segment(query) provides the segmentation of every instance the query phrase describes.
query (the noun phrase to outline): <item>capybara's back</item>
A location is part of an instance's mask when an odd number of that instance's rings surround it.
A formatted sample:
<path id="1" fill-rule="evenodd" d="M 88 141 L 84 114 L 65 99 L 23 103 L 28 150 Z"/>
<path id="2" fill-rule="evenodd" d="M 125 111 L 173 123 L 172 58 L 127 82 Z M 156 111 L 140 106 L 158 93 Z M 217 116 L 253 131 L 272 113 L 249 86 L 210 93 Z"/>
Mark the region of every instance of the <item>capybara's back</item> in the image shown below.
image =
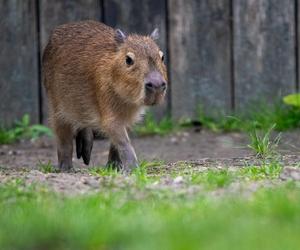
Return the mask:
<path id="1" fill-rule="evenodd" d="M 43 72 L 44 84 L 49 102 L 49 119 L 57 138 L 59 165 L 62 169 L 72 168 L 73 137 L 76 136 L 77 155 L 79 159 L 82 155 L 85 164 L 89 162 L 93 139 L 93 130 L 100 130 L 108 136 L 112 142 L 109 162 L 121 168 L 136 164 L 136 158 L 125 129 L 132 125 L 144 105 L 153 105 L 161 102 L 165 94 L 167 77 L 165 66 L 162 61 L 163 55 L 153 39 L 157 34 L 156 30 L 152 36 L 126 35 L 120 30 L 115 30 L 101 23 L 93 21 L 84 21 L 59 26 L 52 33 L 43 55 Z"/>
<path id="2" fill-rule="evenodd" d="M 88 126 L 99 126 L 99 108 L 96 95 L 95 76 L 96 78 L 96 65 L 100 65 L 105 66 L 100 61 L 107 60 L 106 66 L 109 67 L 109 59 L 111 54 L 117 49 L 114 40 L 114 31 L 109 27 L 97 22 L 89 21 L 63 25 L 54 30 L 43 55 L 44 83 L 50 102 L 50 123 L 54 125 L 55 119 L 62 119 L 72 124 L 76 130 L 76 128 Z M 104 73 L 106 69 L 101 69 Z"/>

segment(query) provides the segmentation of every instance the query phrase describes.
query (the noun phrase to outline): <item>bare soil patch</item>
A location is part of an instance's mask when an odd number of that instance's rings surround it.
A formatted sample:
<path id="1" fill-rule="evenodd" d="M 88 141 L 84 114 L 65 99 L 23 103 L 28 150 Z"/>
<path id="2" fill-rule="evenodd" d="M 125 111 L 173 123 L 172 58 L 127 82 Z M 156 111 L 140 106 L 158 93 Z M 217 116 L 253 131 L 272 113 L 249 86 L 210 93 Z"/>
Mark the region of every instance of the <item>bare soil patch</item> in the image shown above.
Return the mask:
<path id="1" fill-rule="evenodd" d="M 140 159 L 149 161 L 158 160 L 163 162 L 158 166 L 150 167 L 147 171 L 149 175 L 161 174 L 164 176 L 161 181 L 157 183 L 156 188 L 167 187 L 184 187 L 184 190 L 189 190 L 194 188 L 184 184 L 184 180 L 176 179 L 176 175 L 178 176 L 183 175 L 187 164 L 194 170 L 201 171 L 211 168 L 237 168 L 245 166 L 245 164 L 259 164 L 259 161 L 247 146 L 249 142 L 247 135 L 240 133 L 229 133 L 223 134 L 213 133 L 205 130 L 197 133 L 192 130 L 188 130 L 161 137 L 157 136 L 133 138 L 133 144 Z M 95 176 L 90 173 L 89 168 L 97 166 L 101 166 L 105 165 L 108 154 L 109 142 L 106 140 L 96 140 L 93 149 L 91 163 L 89 167 L 85 166 L 82 162 L 74 157 L 75 173 L 44 173 L 39 170 L 39 162 L 46 163 L 50 160 L 55 166 L 56 162 L 56 151 L 54 142 L 52 138 L 41 138 L 35 141 L 25 141 L 12 145 L 4 145 L 0 146 L 0 183 L 15 179 L 21 179 L 28 183 L 40 183 L 50 187 L 55 191 L 71 194 L 75 194 L 98 190 L 105 186 L 109 182 L 112 186 L 112 178 L 108 176 Z M 300 147 L 300 130 L 295 130 L 287 133 L 283 133 L 279 148 L 282 158 L 285 167 L 281 176 L 283 180 L 300 180 L 300 174 L 297 167 L 300 162 L 300 156 L 299 151 Z M 133 182 L 131 176 L 118 176 L 113 179 L 113 185 L 120 187 L 128 185 Z M 256 183 L 249 186 L 249 189 L 260 186 Z M 261 185 L 268 185 L 268 183 L 264 183 Z"/>

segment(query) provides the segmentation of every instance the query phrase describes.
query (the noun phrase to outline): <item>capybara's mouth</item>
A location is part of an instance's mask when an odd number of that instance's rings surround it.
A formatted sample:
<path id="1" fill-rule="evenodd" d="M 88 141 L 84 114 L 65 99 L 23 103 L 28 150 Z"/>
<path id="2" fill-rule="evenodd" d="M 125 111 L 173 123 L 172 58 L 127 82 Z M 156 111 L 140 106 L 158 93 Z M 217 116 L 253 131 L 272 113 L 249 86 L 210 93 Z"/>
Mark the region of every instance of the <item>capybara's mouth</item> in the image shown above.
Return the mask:
<path id="1" fill-rule="evenodd" d="M 162 103 L 164 99 L 165 93 L 150 93 L 152 94 L 147 94 L 144 100 L 144 104 L 147 106 L 151 106 L 158 105 Z"/>

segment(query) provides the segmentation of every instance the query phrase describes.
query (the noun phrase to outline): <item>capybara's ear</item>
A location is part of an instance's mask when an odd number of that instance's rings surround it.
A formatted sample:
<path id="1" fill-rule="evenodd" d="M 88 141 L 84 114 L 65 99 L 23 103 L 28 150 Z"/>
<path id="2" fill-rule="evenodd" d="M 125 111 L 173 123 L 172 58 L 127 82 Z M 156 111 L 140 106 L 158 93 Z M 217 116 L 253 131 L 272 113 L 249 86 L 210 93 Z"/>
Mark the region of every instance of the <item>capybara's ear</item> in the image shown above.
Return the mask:
<path id="1" fill-rule="evenodd" d="M 126 40 L 127 36 L 119 29 L 116 29 L 115 34 L 115 38 L 118 43 L 122 43 Z"/>
<path id="2" fill-rule="evenodd" d="M 159 38 L 159 29 L 157 28 L 155 28 L 151 34 L 150 37 L 154 40 L 158 40 Z"/>

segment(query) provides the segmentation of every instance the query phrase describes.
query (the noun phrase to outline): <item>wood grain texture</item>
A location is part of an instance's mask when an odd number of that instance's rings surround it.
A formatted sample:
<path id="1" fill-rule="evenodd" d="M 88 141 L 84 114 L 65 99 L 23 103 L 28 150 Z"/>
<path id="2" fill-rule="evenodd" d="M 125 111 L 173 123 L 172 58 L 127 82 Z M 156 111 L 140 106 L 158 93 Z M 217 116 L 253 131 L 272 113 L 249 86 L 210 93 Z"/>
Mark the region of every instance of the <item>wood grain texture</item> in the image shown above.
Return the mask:
<path id="1" fill-rule="evenodd" d="M 70 22 L 90 19 L 101 21 L 101 8 L 99 0 L 79 0 L 73 1 L 51 0 L 40 0 L 39 8 L 40 10 L 40 48 L 42 52 L 46 45 L 50 35 L 51 31 L 58 25 Z M 47 124 L 47 115 L 48 111 L 47 104 L 47 100 L 44 89 L 43 90 L 42 97 L 43 101 L 42 109 L 43 111 L 43 122 Z"/>
<path id="2" fill-rule="evenodd" d="M 300 38 L 296 39 L 296 31 L 300 35 L 300 18 L 296 18 L 300 11 L 299 0 L 185 0 L 142 0 L 77 0 L 73 1 L 51 0 L 2 0 L 0 4 L 0 31 L 2 35 L 0 41 L 0 124 L 11 125 L 14 120 L 19 119 L 25 113 L 29 113 L 34 123 L 39 121 L 40 108 L 45 122 L 47 117 L 46 97 L 43 92 L 42 99 L 43 106 L 39 107 L 39 49 L 41 55 L 52 29 L 59 24 L 86 19 L 103 20 L 110 26 L 117 27 L 128 33 L 134 32 L 147 35 L 157 26 L 160 30 L 160 38 L 158 43 L 167 56 L 171 87 L 171 94 L 164 106 L 153 109 L 157 117 L 161 117 L 171 111 L 172 115 L 175 119 L 186 118 L 197 118 L 196 110 L 198 105 L 202 105 L 206 113 L 213 115 L 224 112 L 230 111 L 233 98 L 236 109 L 240 112 L 247 111 L 247 105 L 258 100 L 271 103 L 279 97 L 295 91 L 300 70 Z M 232 24 L 230 17 L 232 7 Z M 40 33 L 38 37 L 38 26 Z"/>
<path id="3" fill-rule="evenodd" d="M 76 21 L 91 19 L 100 21 L 101 19 L 100 1 L 96 0 L 78 0 L 74 1 L 48 0 L 40 0 L 40 26 L 42 50 L 44 48 L 48 40 L 51 31 L 57 26 L 61 24 Z"/>
<path id="4" fill-rule="evenodd" d="M 203 107 L 205 112 L 211 115 L 216 115 L 230 110 L 231 104 L 231 75 L 230 66 L 231 62 L 230 51 L 230 8 L 229 0 L 204 0 L 200 1 L 188 0 L 186 1 L 176 0 L 169 1 L 170 53 L 171 69 L 172 91 L 172 116 L 177 119 L 182 118 L 197 118 L 197 108 L 199 105 Z"/>
<path id="5" fill-rule="evenodd" d="M 149 35 L 155 28 L 159 29 L 160 36 L 158 41 L 158 44 L 164 53 L 167 54 L 167 42 L 166 7 L 166 1 L 156 0 L 145 0 L 141 1 L 137 0 L 104 0 L 104 22 L 108 25 L 117 28 L 119 28 L 126 33 L 136 33 L 144 35 Z M 158 107 L 152 108 L 151 109 L 155 114 L 157 118 L 161 118 L 167 114 L 169 98 L 169 95 L 166 95 L 166 100 L 164 104 Z"/>
<path id="6" fill-rule="evenodd" d="M 295 4 L 294 0 L 288 0 L 284 1 L 278 0 L 253 0 L 249 1 L 239 0 L 233 0 L 234 28 L 234 34 L 235 90 L 236 110 L 241 111 L 246 110 L 249 104 L 259 101 L 272 103 L 281 96 L 291 93 L 295 91 L 296 81 L 295 50 Z"/>
<path id="7" fill-rule="evenodd" d="M 20 119 L 26 112 L 30 115 L 32 122 L 39 122 L 38 84 L 38 52 L 36 16 L 35 1 L 29 1 L 7 0 L 0 2 L 0 31 L 1 35 L 0 44 L 0 67 L 1 71 L 0 84 L 0 121 L 1 125 L 10 126 L 16 119 Z"/>

